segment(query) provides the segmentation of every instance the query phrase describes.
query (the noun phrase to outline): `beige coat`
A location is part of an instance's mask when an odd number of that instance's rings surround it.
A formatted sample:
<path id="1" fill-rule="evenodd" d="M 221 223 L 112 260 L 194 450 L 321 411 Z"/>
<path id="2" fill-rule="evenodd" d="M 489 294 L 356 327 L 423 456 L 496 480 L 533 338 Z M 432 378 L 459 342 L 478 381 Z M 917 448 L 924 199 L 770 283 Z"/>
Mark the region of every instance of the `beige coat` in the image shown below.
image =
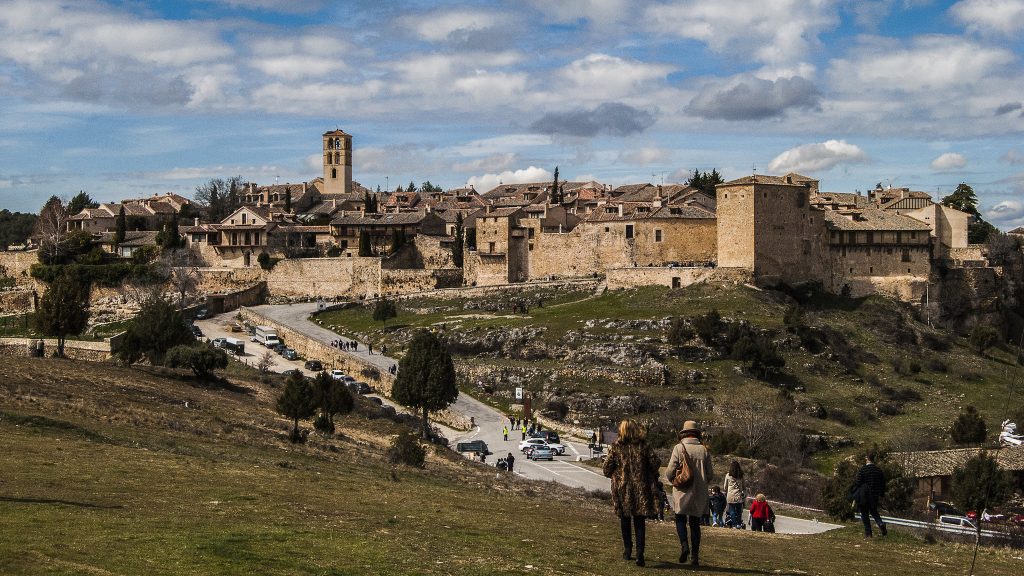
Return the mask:
<path id="1" fill-rule="evenodd" d="M 743 478 L 734 478 L 730 475 L 726 474 L 724 482 L 724 490 L 726 494 L 726 502 L 730 504 L 741 503 L 745 503 L 745 482 Z"/>
<path id="2" fill-rule="evenodd" d="M 686 450 L 693 464 L 694 480 L 689 490 L 683 492 L 673 487 L 672 496 L 673 509 L 676 513 L 691 516 L 701 516 L 708 513 L 709 505 L 708 481 L 712 475 L 712 463 L 710 454 L 697 438 L 687 437 L 674 447 L 666 471 L 666 480 L 670 483 L 680 465 L 682 450 Z"/>

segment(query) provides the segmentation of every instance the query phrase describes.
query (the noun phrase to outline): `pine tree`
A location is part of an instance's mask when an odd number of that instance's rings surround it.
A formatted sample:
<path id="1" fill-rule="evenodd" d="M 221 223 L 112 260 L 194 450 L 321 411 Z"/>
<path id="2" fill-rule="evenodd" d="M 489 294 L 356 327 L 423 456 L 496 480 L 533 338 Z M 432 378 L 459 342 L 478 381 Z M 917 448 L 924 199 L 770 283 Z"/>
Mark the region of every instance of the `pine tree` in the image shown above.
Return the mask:
<path id="1" fill-rule="evenodd" d="M 1013 494 L 1013 484 L 1012 477 L 1005 471 L 1001 470 L 996 460 L 987 454 L 981 453 L 966 462 L 962 467 L 954 470 L 951 485 L 951 489 L 954 503 L 966 511 L 975 511 L 979 512 L 999 506 L 1006 502 Z M 980 522 L 977 527 L 980 531 Z"/>
<path id="2" fill-rule="evenodd" d="M 67 210 L 69 215 L 74 215 L 78 214 L 87 208 L 96 208 L 100 205 L 93 200 L 89 194 L 83 191 L 81 191 L 71 199 L 67 205 Z"/>
<path id="3" fill-rule="evenodd" d="M 421 329 L 414 334 L 405 354 L 399 363 L 398 375 L 392 389 L 392 396 L 397 402 L 422 412 L 422 434 L 425 439 L 429 436 L 429 412 L 445 409 L 457 399 L 459 392 L 455 380 L 455 372 L 451 356 L 444 344 L 431 332 Z"/>
<path id="4" fill-rule="evenodd" d="M 376 321 L 382 321 L 385 327 L 388 319 L 397 317 L 397 307 L 394 302 L 385 298 L 381 298 L 376 302 L 373 314 L 373 319 Z"/>
<path id="5" fill-rule="evenodd" d="M 972 187 L 966 183 L 962 183 L 957 186 L 953 193 L 943 198 L 940 202 L 945 206 L 951 207 L 970 214 L 977 215 L 977 197 Z"/>
<path id="6" fill-rule="evenodd" d="M 158 296 L 151 296 L 142 305 L 138 314 L 129 324 L 117 353 L 118 357 L 127 364 L 132 364 L 145 357 L 153 364 L 162 364 L 166 352 L 177 345 L 193 343 L 195 339 L 185 322 L 180 312 L 169 302 Z"/>
<path id="7" fill-rule="evenodd" d="M 116 229 L 114 237 L 114 244 L 119 245 L 125 241 L 127 229 L 127 223 L 125 209 L 122 203 L 120 207 L 116 223 Z"/>
<path id="8" fill-rule="evenodd" d="M 985 422 L 974 406 L 968 405 L 957 417 L 950 430 L 951 437 L 954 442 L 961 445 L 980 444 L 985 441 L 987 434 L 987 428 Z"/>
<path id="9" fill-rule="evenodd" d="M 559 193 L 559 169 L 557 165 L 554 171 L 552 187 L 550 197 L 552 204 L 561 204 L 561 199 Z"/>
<path id="10" fill-rule="evenodd" d="M 459 268 L 463 267 L 465 243 L 465 231 L 462 213 L 457 213 L 454 233 L 455 239 L 452 256 L 454 265 Z"/>
<path id="11" fill-rule="evenodd" d="M 373 256 L 369 233 L 365 230 L 361 230 L 359 236 L 359 246 L 358 255 L 361 257 L 366 257 Z"/>
<path id="12" fill-rule="evenodd" d="M 293 420 L 293 429 L 289 436 L 290 441 L 294 443 L 301 442 L 304 436 L 299 432 L 298 421 L 312 416 L 315 412 L 316 407 L 312 387 L 301 374 L 294 374 L 288 378 L 284 391 L 277 399 L 276 408 L 278 413 Z"/>
<path id="13" fill-rule="evenodd" d="M 286 189 L 285 200 L 285 213 L 291 213 L 292 207 L 291 208 L 292 201 L 292 197 L 290 188 Z"/>
<path id="14" fill-rule="evenodd" d="M 58 342 L 57 357 L 63 357 L 67 336 L 81 333 L 86 327 L 89 314 L 88 302 L 89 286 L 65 271 L 52 282 L 40 300 L 36 316 L 37 327 L 44 335 L 56 337 Z"/>
<path id="15" fill-rule="evenodd" d="M 321 412 L 320 423 L 319 429 L 332 434 L 335 428 L 334 421 L 334 414 L 346 414 L 352 411 L 354 404 L 354 400 L 350 391 L 341 381 L 335 379 L 326 372 L 319 372 L 312 382 L 313 401 L 315 405 Z"/>

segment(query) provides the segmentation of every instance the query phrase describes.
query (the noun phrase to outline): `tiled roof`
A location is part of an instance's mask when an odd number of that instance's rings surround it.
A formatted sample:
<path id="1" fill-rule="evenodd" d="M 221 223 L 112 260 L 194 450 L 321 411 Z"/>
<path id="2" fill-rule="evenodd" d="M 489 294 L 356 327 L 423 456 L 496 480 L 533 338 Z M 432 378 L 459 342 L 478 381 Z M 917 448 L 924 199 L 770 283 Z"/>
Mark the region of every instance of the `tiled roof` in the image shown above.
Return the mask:
<path id="1" fill-rule="evenodd" d="M 865 207 L 869 204 L 867 197 L 854 193 L 824 192 L 812 197 L 809 202 L 813 205 L 822 204 L 837 204 L 842 206 Z"/>
<path id="2" fill-rule="evenodd" d="M 521 207 L 515 206 L 509 207 L 501 207 L 493 208 L 489 211 L 481 211 L 476 213 L 476 217 L 507 217 L 515 214 L 521 211 Z"/>
<path id="3" fill-rule="evenodd" d="M 1018 227 L 1014 229 L 1006 233 L 1009 234 L 1020 235 L 1024 235 L 1024 227 Z"/>
<path id="4" fill-rule="evenodd" d="M 650 215 L 651 218 L 680 218 L 703 219 L 716 219 L 716 214 L 706 209 L 693 205 L 678 206 L 672 205 L 659 208 Z"/>
<path id="5" fill-rule="evenodd" d="M 353 225 L 376 226 L 419 224 L 425 216 L 425 212 L 401 212 L 399 213 L 375 214 L 354 214 L 341 216 L 334 218 L 331 222 L 332 225 Z"/>
<path id="6" fill-rule="evenodd" d="M 719 186 L 727 186 L 757 184 L 784 185 L 802 185 L 809 182 L 815 182 L 815 180 L 797 174 L 792 176 L 792 181 L 787 182 L 786 176 L 775 176 L 758 174 L 756 175 L 747 176 L 717 185 Z"/>
<path id="7" fill-rule="evenodd" d="M 888 230 L 907 231 L 931 231 L 930 226 L 913 218 L 874 208 L 866 208 L 862 209 L 838 210 L 826 210 L 822 211 L 829 229 L 846 230 L 884 231 Z"/>
<path id="8" fill-rule="evenodd" d="M 136 246 L 155 245 L 156 241 L 157 231 L 126 231 L 125 236 L 125 240 L 119 245 L 124 246 Z M 113 240 L 116 232 L 104 232 L 100 234 L 99 241 L 102 244 L 113 244 Z"/>
<path id="9" fill-rule="evenodd" d="M 956 468 L 961 467 L 970 459 L 976 456 L 983 451 L 996 458 L 997 462 L 1003 470 L 1014 471 L 1024 471 L 1024 446 L 1007 446 L 998 450 L 993 449 L 971 448 L 929 451 L 891 453 L 889 457 L 903 464 L 907 474 L 915 478 L 924 478 L 951 475 Z"/>

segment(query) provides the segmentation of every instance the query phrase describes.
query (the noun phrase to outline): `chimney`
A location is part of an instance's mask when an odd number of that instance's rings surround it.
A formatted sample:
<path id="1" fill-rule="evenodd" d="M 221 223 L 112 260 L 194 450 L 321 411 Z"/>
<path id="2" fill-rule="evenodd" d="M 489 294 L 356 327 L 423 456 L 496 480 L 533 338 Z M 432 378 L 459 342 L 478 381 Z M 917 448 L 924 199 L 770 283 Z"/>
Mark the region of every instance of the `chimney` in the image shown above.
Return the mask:
<path id="1" fill-rule="evenodd" d="M 618 207 L 618 214 L 620 217 L 623 216 L 623 204 L 621 203 L 619 203 L 617 207 Z"/>
<path id="2" fill-rule="evenodd" d="M 200 224 L 200 219 L 199 217 L 195 217 L 194 220 L 194 226 L 198 227 Z"/>

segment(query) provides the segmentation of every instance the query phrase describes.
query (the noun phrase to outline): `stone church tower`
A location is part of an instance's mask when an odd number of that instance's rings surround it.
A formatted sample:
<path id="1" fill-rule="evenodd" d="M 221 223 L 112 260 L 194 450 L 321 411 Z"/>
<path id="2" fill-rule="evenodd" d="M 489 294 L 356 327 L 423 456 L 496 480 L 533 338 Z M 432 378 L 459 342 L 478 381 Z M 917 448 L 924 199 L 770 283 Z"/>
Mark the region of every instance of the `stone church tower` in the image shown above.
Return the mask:
<path id="1" fill-rule="evenodd" d="M 323 133 L 323 170 L 324 194 L 352 194 L 352 136 L 339 129 Z"/>

